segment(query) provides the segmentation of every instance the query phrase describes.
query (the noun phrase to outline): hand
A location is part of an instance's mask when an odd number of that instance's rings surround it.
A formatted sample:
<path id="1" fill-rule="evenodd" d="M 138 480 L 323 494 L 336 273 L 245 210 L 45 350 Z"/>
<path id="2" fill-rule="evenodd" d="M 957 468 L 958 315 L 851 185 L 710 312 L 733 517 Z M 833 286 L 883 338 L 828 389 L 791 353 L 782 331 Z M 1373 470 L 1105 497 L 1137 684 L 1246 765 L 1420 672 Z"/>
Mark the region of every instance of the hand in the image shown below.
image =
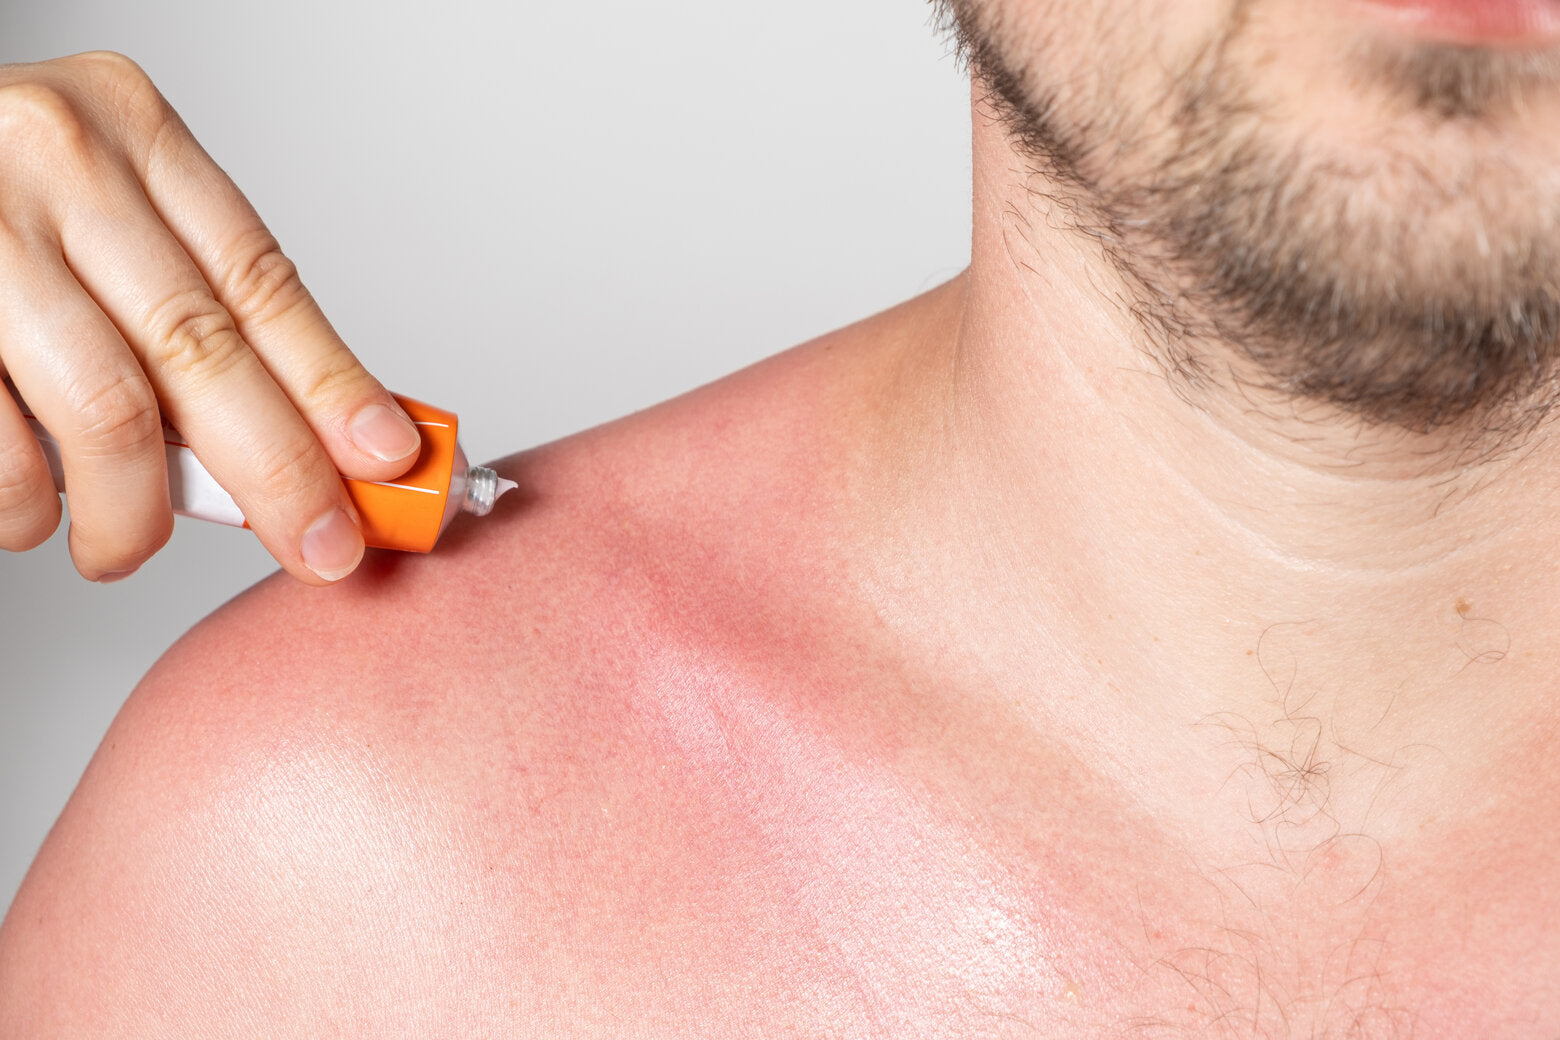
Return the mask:
<path id="1" fill-rule="evenodd" d="M 178 429 L 213 476 L 230 492 L 263 544 L 290 574 L 317 585 L 338 579 L 355 568 L 364 545 L 338 473 L 366 480 L 391 480 L 415 459 L 418 433 L 389 395 L 342 343 L 242 193 L 209 158 L 144 73 L 122 55 L 94 53 L 29 65 L 0 66 L 0 368 L 60 444 L 71 514 L 70 551 L 80 573 L 96 581 L 130 573 L 163 545 L 172 531 L 161 419 Z M 61 505 L 41 451 L 10 396 L 0 392 L 0 548 L 23 551 L 45 540 L 59 524 Z"/>

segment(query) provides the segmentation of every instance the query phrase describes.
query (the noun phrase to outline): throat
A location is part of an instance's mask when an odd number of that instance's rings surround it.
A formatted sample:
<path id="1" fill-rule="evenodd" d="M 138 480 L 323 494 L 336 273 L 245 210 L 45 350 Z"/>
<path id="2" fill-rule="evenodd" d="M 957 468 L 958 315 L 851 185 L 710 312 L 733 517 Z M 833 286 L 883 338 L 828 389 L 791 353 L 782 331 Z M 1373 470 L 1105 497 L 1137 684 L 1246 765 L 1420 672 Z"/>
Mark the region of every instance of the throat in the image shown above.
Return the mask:
<path id="1" fill-rule="evenodd" d="M 871 578 L 887 596 L 880 612 L 904 621 L 907 640 L 935 647 L 1020 702 L 1035 731 L 1064 736 L 1081 754 L 1110 762 L 1123 786 L 1186 788 L 1189 769 L 1202 774 L 1199 805 L 1235 798 L 1250 815 L 1295 827 L 1369 830 L 1420 814 L 1469 768 L 1500 759 L 1511 736 L 1548 712 L 1560 658 L 1560 605 L 1548 566 L 1560 529 L 1560 450 L 1548 428 L 1485 458 L 1447 454 L 1440 445 L 1293 411 L 1281 421 L 1228 397 L 1201 408 L 1182 399 L 1132 343 L 1042 329 L 1019 358 L 1012 341 L 992 338 L 1001 306 L 971 283 L 961 288 L 956 400 L 944 406 L 937 434 L 901 468 L 903 496 L 921 504 L 918 525 L 891 532 L 896 574 Z M 929 610 L 923 590 L 941 590 Z"/>

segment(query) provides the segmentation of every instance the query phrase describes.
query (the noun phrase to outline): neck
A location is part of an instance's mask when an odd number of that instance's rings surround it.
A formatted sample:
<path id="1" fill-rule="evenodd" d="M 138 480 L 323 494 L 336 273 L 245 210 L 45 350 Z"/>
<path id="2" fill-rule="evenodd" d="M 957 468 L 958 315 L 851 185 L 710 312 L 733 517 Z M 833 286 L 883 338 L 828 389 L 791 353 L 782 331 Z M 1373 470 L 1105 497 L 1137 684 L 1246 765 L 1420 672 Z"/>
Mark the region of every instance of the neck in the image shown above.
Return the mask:
<path id="1" fill-rule="evenodd" d="M 1385 830 L 1419 819 L 1473 774 L 1511 758 L 1513 734 L 1545 735 L 1560 612 L 1548 561 L 1560 545 L 1560 450 L 1544 428 L 1498 451 L 1469 450 L 1465 440 L 1369 427 L 1323 407 L 1180 383 L 1145 348 L 1120 277 L 1101 251 L 1056 218 L 1006 145 L 977 115 L 975 240 L 970 271 L 929 300 L 937 342 L 915 350 L 902 383 L 929 439 L 910 454 L 915 494 L 944 504 L 910 549 L 948 586 L 949 573 L 965 578 L 927 627 L 967 648 L 1027 718 L 1174 815 L 1188 790 L 1163 786 L 1167 777 L 1200 775 L 1206 797 L 1303 816 L 1319 785 L 1289 781 L 1328 778 L 1326 824 Z M 1412 764 L 1416 780 L 1383 799 L 1380 785 Z"/>

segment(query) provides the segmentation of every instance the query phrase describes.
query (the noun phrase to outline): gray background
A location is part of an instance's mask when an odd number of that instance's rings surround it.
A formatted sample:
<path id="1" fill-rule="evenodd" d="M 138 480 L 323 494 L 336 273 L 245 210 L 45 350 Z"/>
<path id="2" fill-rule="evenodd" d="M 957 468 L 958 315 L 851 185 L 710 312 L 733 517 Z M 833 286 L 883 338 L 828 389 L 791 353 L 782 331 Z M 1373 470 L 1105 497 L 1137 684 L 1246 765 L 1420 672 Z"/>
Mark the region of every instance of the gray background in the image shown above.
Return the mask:
<path id="1" fill-rule="evenodd" d="M 914 294 L 954 274 L 968 259 L 968 90 L 921 0 L 840 0 L 542 3 L 277 0 L 257 7 L 198 0 L 53 0 L 0 4 L 0 61 L 26 61 L 95 48 L 122 50 L 139 61 L 268 221 L 345 338 L 387 386 L 457 411 L 473 459 L 506 454 L 649 404 Z M 165 647 L 198 618 L 274 568 L 248 533 L 180 519 L 172 544 L 128 582 L 100 589 L 74 575 L 61 534 L 33 553 L 0 557 L 0 905 L 4 907 L 123 698 Z"/>

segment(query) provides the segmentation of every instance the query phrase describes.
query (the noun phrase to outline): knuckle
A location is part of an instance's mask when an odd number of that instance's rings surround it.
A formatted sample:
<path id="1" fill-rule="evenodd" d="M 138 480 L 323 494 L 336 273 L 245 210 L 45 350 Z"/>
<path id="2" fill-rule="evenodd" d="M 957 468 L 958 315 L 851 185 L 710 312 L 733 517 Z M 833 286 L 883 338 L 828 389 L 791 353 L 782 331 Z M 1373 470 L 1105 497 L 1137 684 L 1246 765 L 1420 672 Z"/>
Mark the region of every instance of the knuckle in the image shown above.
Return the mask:
<path id="1" fill-rule="evenodd" d="M 138 63 L 123 53 L 107 49 L 97 49 L 76 54 L 65 60 L 69 63 L 84 69 L 92 78 L 105 80 L 109 83 L 125 84 L 135 90 L 151 84 L 150 77 Z"/>
<path id="2" fill-rule="evenodd" d="M 223 298 L 229 301 L 235 314 L 246 320 L 265 322 L 285 314 L 304 302 L 308 295 L 295 264 L 282 251 L 268 233 L 258 233 L 253 236 L 255 241 L 229 251 L 237 260 L 228 267 L 220 281 Z"/>
<path id="3" fill-rule="evenodd" d="M 74 55 L 59 62 L 71 70 L 85 89 L 85 96 L 92 101 L 94 109 L 107 121 L 104 125 L 121 135 L 122 140 L 130 145 L 132 154 L 147 163 L 163 149 L 169 140 L 178 138 L 184 130 L 183 123 L 147 73 L 132 59 L 121 53 L 109 50 L 99 50 Z"/>
<path id="4" fill-rule="evenodd" d="M 296 438 L 274 446 L 256 456 L 251 470 L 255 488 L 268 500 L 280 500 L 295 496 L 299 489 L 308 486 L 321 466 L 318 451 L 313 440 Z"/>
<path id="5" fill-rule="evenodd" d="M 79 69 L 93 96 L 102 99 L 113 110 L 138 122 L 143 122 L 149 117 L 157 119 L 171 110 L 150 77 L 137 62 L 121 53 L 109 50 L 98 50 L 75 55 L 67 60 Z"/>
<path id="6" fill-rule="evenodd" d="M 298 389 L 298 399 L 309 406 L 321 406 L 355 401 L 378 389 L 378 384 L 357 362 L 351 354 L 343 350 L 335 353 L 312 371 Z"/>
<path id="7" fill-rule="evenodd" d="M 162 419 L 155 400 L 147 389 L 137 381 L 120 379 L 88 394 L 72 407 L 79 426 L 75 446 L 81 452 L 93 455 L 131 455 L 162 447 Z"/>
<path id="8" fill-rule="evenodd" d="M 219 374 L 238 360 L 244 348 L 230 315 L 204 292 L 192 290 L 176 295 L 154 310 L 148 320 L 150 360 L 160 371 L 178 376 Z"/>
<path id="9" fill-rule="evenodd" d="M 95 151 L 96 146 L 88 118 L 75 98 L 64 90 L 52 84 L 35 80 L 23 80 L 0 85 L 0 132 L 13 154 L 28 154 L 54 162 L 65 161 L 82 162 Z"/>

